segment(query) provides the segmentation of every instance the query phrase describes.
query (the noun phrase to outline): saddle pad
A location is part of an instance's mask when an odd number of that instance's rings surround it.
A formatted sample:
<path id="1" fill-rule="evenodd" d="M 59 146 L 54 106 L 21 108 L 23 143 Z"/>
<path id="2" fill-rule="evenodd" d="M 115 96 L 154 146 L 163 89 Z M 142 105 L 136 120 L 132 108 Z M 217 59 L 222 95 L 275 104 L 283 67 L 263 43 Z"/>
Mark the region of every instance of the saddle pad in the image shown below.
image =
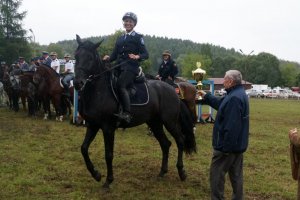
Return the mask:
<path id="1" fill-rule="evenodd" d="M 135 92 L 133 95 L 130 88 L 128 92 L 129 92 L 131 105 L 137 106 L 141 106 L 146 105 L 149 101 L 149 93 L 147 84 L 144 82 L 142 83 L 134 83 L 135 91 Z M 116 88 L 113 87 L 113 84 L 111 80 L 111 87 L 114 95 L 116 99 L 118 99 L 117 94 L 115 90 Z"/>

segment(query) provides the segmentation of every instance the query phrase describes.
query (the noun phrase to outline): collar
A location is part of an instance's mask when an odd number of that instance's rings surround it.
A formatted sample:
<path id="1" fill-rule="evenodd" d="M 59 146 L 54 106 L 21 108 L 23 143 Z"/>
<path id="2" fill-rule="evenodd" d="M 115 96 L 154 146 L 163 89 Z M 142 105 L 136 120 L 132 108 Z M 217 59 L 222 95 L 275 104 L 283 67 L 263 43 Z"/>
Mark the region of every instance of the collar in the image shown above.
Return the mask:
<path id="1" fill-rule="evenodd" d="M 229 88 L 225 89 L 227 93 L 227 94 L 231 92 L 233 90 L 240 87 L 244 87 L 240 84 L 236 85 L 235 85 Z"/>
<path id="2" fill-rule="evenodd" d="M 130 35 L 134 32 L 134 30 L 133 30 L 128 33 L 126 32 L 123 34 L 127 35 L 125 34 Z"/>

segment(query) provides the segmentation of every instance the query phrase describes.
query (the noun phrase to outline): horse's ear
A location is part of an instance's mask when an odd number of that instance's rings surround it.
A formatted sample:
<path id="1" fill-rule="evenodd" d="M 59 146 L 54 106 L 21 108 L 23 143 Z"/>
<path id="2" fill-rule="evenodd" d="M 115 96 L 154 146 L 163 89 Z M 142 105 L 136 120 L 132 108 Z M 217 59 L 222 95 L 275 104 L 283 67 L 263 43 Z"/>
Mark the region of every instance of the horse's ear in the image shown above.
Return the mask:
<path id="1" fill-rule="evenodd" d="M 76 34 L 76 38 L 77 42 L 79 45 L 82 44 L 82 41 L 79 35 Z"/>
<path id="2" fill-rule="evenodd" d="M 101 41 L 95 44 L 94 48 L 97 49 L 101 44 L 104 40 L 103 38 Z"/>

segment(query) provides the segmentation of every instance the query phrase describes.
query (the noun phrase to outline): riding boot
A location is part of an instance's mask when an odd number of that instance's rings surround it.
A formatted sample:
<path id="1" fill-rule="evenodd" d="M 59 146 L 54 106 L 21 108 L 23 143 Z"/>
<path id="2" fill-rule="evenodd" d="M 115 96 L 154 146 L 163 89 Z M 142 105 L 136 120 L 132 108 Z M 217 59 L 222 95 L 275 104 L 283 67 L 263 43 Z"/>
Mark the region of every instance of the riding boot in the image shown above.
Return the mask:
<path id="1" fill-rule="evenodd" d="M 130 100 L 129 95 L 126 89 L 120 89 L 119 94 L 120 100 L 123 108 L 123 112 L 121 112 L 118 114 L 115 115 L 121 120 L 125 121 L 126 123 L 130 123 L 132 118 L 131 114 L 130 113 Z"/>
<path id="2" fill-rule="evenodd" d="M 63 95 L 64 95 L 68 97 L 70 96 L 69 87 L 68 85 L 64 84 L 63 83 L 64 89 Z"/>

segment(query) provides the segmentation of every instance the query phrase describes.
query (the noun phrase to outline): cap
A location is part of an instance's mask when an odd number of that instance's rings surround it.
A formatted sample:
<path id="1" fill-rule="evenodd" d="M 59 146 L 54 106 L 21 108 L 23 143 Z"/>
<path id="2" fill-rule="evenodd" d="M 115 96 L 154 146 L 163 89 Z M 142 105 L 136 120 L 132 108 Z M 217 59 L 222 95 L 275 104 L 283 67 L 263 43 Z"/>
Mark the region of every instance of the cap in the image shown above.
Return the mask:
<path id="1" fill-rule="evenodd" d="M 19 59 L 24 59 L 24 57 L 20 56 Z"/>
<path id="2" fill-rule="evenodd" d="M 44 55 L 48 55 L 49 53 L 46 51 L 42 51 L 43 56 Z"/>
<path id="3" fill-rule="evenodd" d="M 69 58 L 72 57 L 68 54 L 65 54 L 64 57 L 65 58 Z"/>

